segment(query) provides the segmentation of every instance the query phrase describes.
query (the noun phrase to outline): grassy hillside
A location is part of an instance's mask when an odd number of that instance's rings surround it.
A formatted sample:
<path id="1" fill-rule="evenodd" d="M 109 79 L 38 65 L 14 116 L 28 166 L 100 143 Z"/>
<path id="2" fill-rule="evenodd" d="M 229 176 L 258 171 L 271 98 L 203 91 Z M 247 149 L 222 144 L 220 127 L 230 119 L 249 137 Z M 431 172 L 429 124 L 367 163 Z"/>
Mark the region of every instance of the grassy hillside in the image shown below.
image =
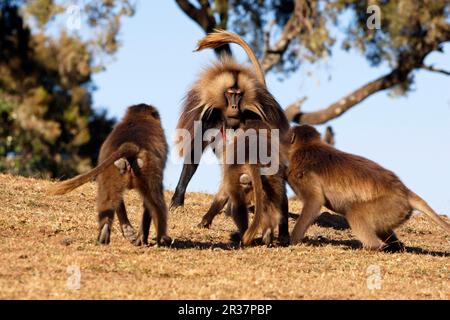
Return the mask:
<path id="1" fill-rule="evenodd" d="M 125 241 L 115 225 L 109 246 L 98 246 L 95 242 L 97 232 L 95 206 L 95 184 L 88 184 L 63 197 L 48 197 L 44 192 L 51 182 L 4 175 L 0 175 L 0 298 L 39 299 L 101 299 L 105 298 L 172 299 L 398 299 L 450 299 L 450 237 L 423 216 L 415 216 L 397 231 L 407 247 L 407 252 L 398 254 L 376 253 L 361 250 L 342 220 L 335 216 L 325 216 L 309 230 L 307 242 L 299 246 L 270 248 L 259 246 L 243 249 L 236 249 L 229 245 L 228 236 L 234 229 L 231 219 L 222 214 L 217 217 L 210 229 L 200 229 L 196 227 L 212 198 L 209 194 L 191 193 L 187 195 L 185 208 L 170 213 L 169 232 L 175 240 L 173 248 L 136 247 Z M 141 211 L 141 201 L 133 191 L 125 197 L 132 225 L 137 226 Z M 75 291 L 71 288 L 71 268 L 79 268 L 81 275 L 80 288 Z M 297 201 L 290 201 L 291 212 L 298 212 L 302 205 Z M 171 192 L 166 192 L 166 201 L 170 200 Z M 372 274 L 378 270 L 380 274 Z"/>

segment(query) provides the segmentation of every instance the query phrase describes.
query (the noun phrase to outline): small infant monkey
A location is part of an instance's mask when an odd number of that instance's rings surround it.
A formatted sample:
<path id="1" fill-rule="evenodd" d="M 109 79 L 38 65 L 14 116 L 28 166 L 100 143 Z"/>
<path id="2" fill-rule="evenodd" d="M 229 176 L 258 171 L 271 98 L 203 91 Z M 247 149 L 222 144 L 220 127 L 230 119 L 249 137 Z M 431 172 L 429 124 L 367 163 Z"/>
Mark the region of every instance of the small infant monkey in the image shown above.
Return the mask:
<path id="1" fill-rule="evenodd" d="M 156 236 L 157 244 L 170 245 L 171 239 L 167 234 L 167 209 L 163 192 L 163 171 L 166 163 L 168 147 L 157 109 L 152 106 L 144 104 L 140 104 L 129 107 L 123 120 L 116 125 L 101 147 L 99 158 L 99 165 L 90 171 L 66 181 L 56 184 L 49 189 L 48 193 L 54 195 L 61 195 L 67 193 L 96 177 L 98 186 L 97 205 L 99 227 L 98 240 L 99 244 L 109 244 L 114 215 L 116 211 L 123 235 L 128 240 L 137 245 L 148 244 L 149 230 L 152 218 L 156 229 Z M 123 198 L 123 192 L 128 189 L 137 189 L 142 196 L 144 209 L 139 232 L 137 236 L 128 219 Z"/>
<path id="2" fill-rule="evenodd" d="M 324 206 L 338 213 L 345 215 L 354 234 L 362 243 L 364 248 L 372 250 L 403 251 L 404 247 L 395 234 L 393 230 L 409 218 L 414 209 L 424 213 L 445 230 L 450 233 L 450 225 L 439 217 L 425 201 L 406 187 L 394 173 L 367 159 L 340 151 L 322 141 L 316 129 L 308 125 L 292 127 L 287 136 L 290 141 L 290 147 L 286 150 L 289 164 L 288 174 L 288 182 L 296 194 L 303 202 L 303 208 L 300 216 L 294 227 L 291 236 L 291 243 L 296 244 L 300 242 L 308 228 L 320 214 L 320 208 Z"/>

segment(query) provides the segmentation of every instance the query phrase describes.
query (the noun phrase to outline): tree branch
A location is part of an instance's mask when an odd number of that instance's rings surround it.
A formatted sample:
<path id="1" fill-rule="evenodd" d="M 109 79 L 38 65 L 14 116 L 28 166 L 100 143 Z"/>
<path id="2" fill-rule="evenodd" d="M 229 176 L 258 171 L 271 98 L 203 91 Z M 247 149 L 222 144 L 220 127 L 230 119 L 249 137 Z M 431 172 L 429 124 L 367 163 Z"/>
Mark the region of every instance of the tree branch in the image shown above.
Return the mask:
<path id="1" fill-rule="evenodd" d="M 432 66 L 422 65 L 421 68 L 425 70 L 427 70 L 431 72 L 435 72 L 440 73 L 445 75 L 450 76 L 450 71 L 444 70 L 445 69 L 436 68 Z"/>
<path id="2" fill-rule="evenodd" d="M 420 68 L 424 68 L 424 60 L 427 55 L 433 51 L 439 48 L 440 43 L 447 41 L 450 34 L 443 32 L 436 37 L 436 33 L 429 34 L 423 40 L 422 45 L 417 48 L 413 51 L 403 53 L 398 56 L 398 66 L 392 72 L 366 84 L 327 107 L 321 110 L 312 112 L 302 112 L 299 106 L 295 103 L 286 109 L 286 114 L 289 120 L 298 123 L 322 124 L 338 117 L 374 93 L 390 88 L 405 82 L 412 71 Z M 428 69 L 432 68 L 435 70 L 429 70 L 446 74 L 447 71 L 442 70 L 431 67 L 427 67 Z M 450 30 L 450 24 L 446 27 Z"/>
<path id="3" fill-rule="evenodd" d="M 200 1 L 199 7 L 194 6 L 189 0 L 175 0 L 180 8 L 188 17 L 199 25 L 203 29 L 205 33 L 209 33 L 218 28 L 225 28 L 228 20 L 227 3 L 221 3 L 219 15 L 221 21 L 217 22 L 214 16 L 212 8 L 210 6 L 209 1 L 205 0 Z M 225 53 L 225 54 L 232 55 L 232 53 L 229 45 L 228 44 L 215 49 L 214 49 L 217 56 L 220 56 Z"/>
<path id="4" fill-rule="evenodd" d="M 294 104 L 290 106 L 286 109 L 286 113 L 288 116 L 288 120 L 298 123 L 319 124 L 325 123 L 340 116 L 354 106 L 364 100 L 371 95 L 375 93 L 394 86 L 405 81 L 409 72 L 406 72 L 399 67 L 390 73 L 366 84 L 327 107 L 318 111 L 304 113 L 300 109 L 298 105 Z"/>
<path id="5" fill-rule="evenodd" d="M 276 65 L 281 62 L 283 54 L 284 54 L 293 40 L 303 31 L 303 25 L 308 32 L 312 32 L 312 25 L 308 18 L 311 14 L 312 8 L 307 0 L 296 0 L 294 11 L 292 15 L 284 27 L 282 32 L 277 42 L 271 47 L 268 40 L 270 37 L 270 28 L 265 35 L 266 38 L 262 61 L 261 64 L 263 71 L 267 73 L 269 71 Z"/>

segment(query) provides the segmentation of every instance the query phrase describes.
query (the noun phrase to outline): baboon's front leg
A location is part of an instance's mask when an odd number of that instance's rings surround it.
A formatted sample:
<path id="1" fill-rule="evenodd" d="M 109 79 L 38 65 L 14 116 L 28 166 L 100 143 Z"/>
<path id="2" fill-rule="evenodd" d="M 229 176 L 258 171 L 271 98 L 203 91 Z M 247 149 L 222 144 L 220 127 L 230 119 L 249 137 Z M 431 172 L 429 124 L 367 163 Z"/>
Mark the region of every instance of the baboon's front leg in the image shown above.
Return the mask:
<path id="1" fill-rule="evenodd" d="M 296 223 L 292 232 L 291 239 L 291 244 L 297 244 L 301 242 L 304 237 L 305 233 L 310 226 L 316 219 L 320 214 L 320 210 L 322 206 L 322 202 L 317 200 L 313 198 L 309 198 L 311 199 L 305 200 L 304 205 L 299 218 Z"/>
<path id="2" fill-rule="evenodd" d="M 206 214 L 203 216 L 202 220 L 198 226 L 202 228 L 209 228 L 212 222 L 216 215 L 218 215 L 220 212 L 224 207 L 229 199 L 229 197 L 222 186 L 221 186 L 217 194 L 216 194 L 210 207 Z"/>
<path id="3" fill-rule="evenodd" d="M 189 183 L 196 171 L 198 167 L 198 163 L 193 163 L 189 164 L 184 164 L 181 175 L 174 193 L 171 200 L 170 208 L 172 209 L 183 206 L 185 197 L 186 190 Z"/>

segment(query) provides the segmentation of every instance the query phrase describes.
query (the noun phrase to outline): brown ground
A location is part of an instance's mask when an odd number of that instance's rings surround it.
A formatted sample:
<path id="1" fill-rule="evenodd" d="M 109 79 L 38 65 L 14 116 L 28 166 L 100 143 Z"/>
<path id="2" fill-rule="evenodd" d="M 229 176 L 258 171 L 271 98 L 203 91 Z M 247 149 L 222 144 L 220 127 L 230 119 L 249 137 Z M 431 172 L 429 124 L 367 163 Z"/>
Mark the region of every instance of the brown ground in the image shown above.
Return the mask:
<path id="1" fill-rule="evenodd" d="M 331 216 L 334 228 L 315 225 L 308 231 L 309 241 L 301 246 L 283 248 L 258 246 L 244 249 L 234 249 L 229 246 L 228 235 L 233 229 L 231 219 L 222 214 L 218 216 L 209 230 L 196 228 L 211 199 L 210 195 L 191 193 L 187 194 L 185 209 L 170 214 L 170 235 L 176 239 L 173 248 L 135 247 L 123 239 L 116 224 L 109 246 L 96 246 L 95 185 L 90 183 L 63 197 L 47 197 L 43 192 L 52 182 L 0 175 L 0 299 L 102 299 L 109 298 L 140 299 L 450 299 L 450 237 L 422 216 L 415 216 L 397 232 L 408 248 L 406 253 L 394 254 L 366 252 L 355 247 L 359 245 L 348 230 L 337 230 L 340 222 Z M 130 192 L 126 198 L 132 223 L 136 226 L 141 210 L 141 204 L 136 193 Z M 80 290 L 72 290 L 67 287 L 69 266 L 78 266 L 81 271 Z M 379 267 L 381 272 L 379 283 L 377 275 L 371 275 L 369 266 Z M 291 212 L 298 212 L 301 203 L 290 201 Z M 380 284 L 380 289 L 369 290 L 367 283 Z M 171 193 L 167 192 L 165 200 L 169 201 Z M 322 226 L 330 219 L 322 219 Z"/>

